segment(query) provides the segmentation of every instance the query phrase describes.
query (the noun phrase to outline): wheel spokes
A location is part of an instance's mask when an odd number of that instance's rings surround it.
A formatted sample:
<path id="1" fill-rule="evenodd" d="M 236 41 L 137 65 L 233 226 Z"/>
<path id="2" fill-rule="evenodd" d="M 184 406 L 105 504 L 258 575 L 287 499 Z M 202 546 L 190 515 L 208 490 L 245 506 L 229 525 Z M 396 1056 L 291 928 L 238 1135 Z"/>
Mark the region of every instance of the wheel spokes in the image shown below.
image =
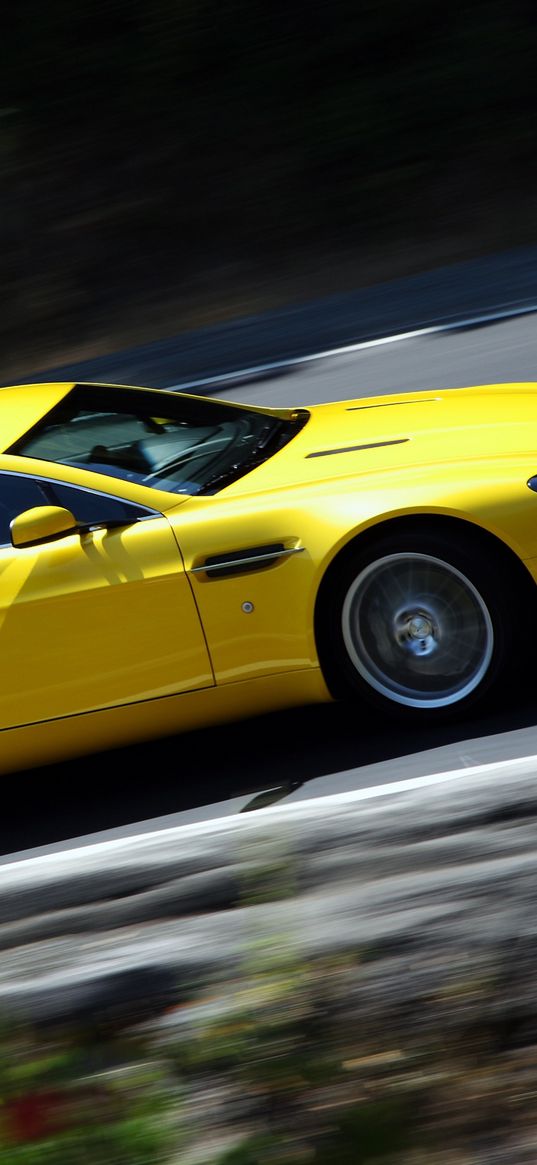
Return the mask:
<path id="1" fill-rule="evenodd" d="M 461 700 L 478 686 L 486 672 L 492 657 L 494 638 L 492 623 L 486 604 L 472 582 L 451 564 L 426 554 L 406 552 L 387 556 L 369 564 L 357 577 L 347 593 L 342 612 L 342 630 L 348 653 L 360 674 L 375 689 L 394 701 L 412 706 L 440 707 Z"/>

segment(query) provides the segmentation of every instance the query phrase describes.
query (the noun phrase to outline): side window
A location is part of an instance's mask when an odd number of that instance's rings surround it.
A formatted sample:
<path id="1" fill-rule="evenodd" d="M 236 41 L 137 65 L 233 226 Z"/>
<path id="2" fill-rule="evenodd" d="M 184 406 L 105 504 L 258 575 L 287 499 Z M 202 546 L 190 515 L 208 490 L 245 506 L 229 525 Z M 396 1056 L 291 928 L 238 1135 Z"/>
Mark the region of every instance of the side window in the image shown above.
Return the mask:
<path id="1" fill-rule="evenodd" d="M 84 490 L 68 485 L 47 481 L 45 486 L 52 500 L 46 504 L 56 504 L 70 510 L 78 521 L 82 523 L 100 522 L 106 520 L 120 520 L 125 519 L 126 523 L 141 519 L 155 516 L 155 512 L 148 510 L 141 506 L 105 495 Z"/>
<path id="2" fill-rule="evenodd" d="M 157 513 L 132 503 L 50 480 L 30 477 L 14 473 L 1 473 L 0 478 L 0 546 L 11 545 L 10 522 L 19 514 L 26 510 L 37 506 L 56 505 L 69 509 L 80 523 L 96 523 L 108 520 L 123 520 L 127 523 L 132 521 L 156 516 Z"/>

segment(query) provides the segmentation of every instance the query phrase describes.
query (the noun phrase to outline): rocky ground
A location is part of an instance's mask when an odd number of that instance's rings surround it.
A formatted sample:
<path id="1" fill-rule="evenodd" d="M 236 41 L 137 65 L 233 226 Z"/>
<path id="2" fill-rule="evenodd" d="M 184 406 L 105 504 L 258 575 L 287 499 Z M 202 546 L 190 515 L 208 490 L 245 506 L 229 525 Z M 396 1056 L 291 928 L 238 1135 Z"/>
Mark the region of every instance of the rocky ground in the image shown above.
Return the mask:
<path id="1" fill-rule="evenodd" d="M 32 1028 L 34 1041 L 70 1041 L 69 1032 L 108 1030 L 148 1042 L 143 1055 L 166 1065 L 184 1133 L 180 1160 L 217 1162 L 244 1145 L 235 1162 L 280 1161 L 368 1161 L 380 1156 L 403 1165 L 483 1163 L 534 1164 L 537 1154 L 537 986 L 534 969 L 537 946 L 537 799 L 533 764 L 515 761 L 511 767 L 384 797 L 349 795 L 288 806 L 11 865 L 0 870 L 0 1009 L 11 1033 Z"/>

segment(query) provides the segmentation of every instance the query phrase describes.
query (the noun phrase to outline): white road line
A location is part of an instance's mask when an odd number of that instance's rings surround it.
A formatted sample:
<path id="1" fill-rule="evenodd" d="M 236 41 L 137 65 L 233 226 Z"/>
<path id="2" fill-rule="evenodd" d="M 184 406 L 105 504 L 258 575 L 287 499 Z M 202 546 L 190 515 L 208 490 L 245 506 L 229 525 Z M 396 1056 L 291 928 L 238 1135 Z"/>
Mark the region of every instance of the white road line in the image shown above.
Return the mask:
<path id="1" fill-rule="evenodd" d="M 449 323 L 436 325 L 325 350 L 304 356 L 278 360 L 259 365 L 252 366 L 231 372 L 168 386 L 168 391 L 183 391 L 187 389 L 210 385 L 222 384 L 242 378 L 246 379 L 263 373 L 297 366 L 335 356 L 347 354 L 402 341 L 446 332 L 483 323 L 492 322 L 537 312 L 537 304 L 532 303 L 522 307 L 497 309 L 493 312 L 470 317 L 458 318 Z"/>
<path id="2" fill-rule="evenodd" d="M 499 776 L 509 771 L 515 775 L 520 770 L 533 769 L 537 772 L 537 754 L 495 762 L 392 782 L 359 790 L 353 790 L 289 803 L 285 802 L 249 813 L 247 817 L 240 813 L 181 826 L 177 825 L 127 837 L 118 838 L 25 859 L 0 865 L 0 874 L 4 872 L 16 879 L 25 868 L 28 873 L 38 865 L 60 864 L 83 858 L 104 855 L 113 849 L 118 856 L 141 842 L 146 843 L 157 838 L 164 840 L 174 834 L 184 837 L 185 833 L 191 836 L 227 829 L 231 823 L 262 823 L 269 816 L 298 815 L 307 809 L 325 813 L 327 808 L 396 794 L 484 775 Z"/>

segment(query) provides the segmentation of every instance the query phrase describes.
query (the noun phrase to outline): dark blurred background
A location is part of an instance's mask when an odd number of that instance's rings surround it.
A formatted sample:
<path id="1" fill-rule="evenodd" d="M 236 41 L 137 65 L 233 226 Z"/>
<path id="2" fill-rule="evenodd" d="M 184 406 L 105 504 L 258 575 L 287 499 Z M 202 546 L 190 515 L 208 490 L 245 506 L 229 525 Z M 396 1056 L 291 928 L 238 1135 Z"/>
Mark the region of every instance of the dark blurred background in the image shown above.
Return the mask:
<path id="1" fill-rule="evenodd" d="M 53 0 L 24 0 L 3 22 L 0 107 L 2 287 L 0 376 L 5 379 L 67 361 L 89 357 L 193 328 L 536 241 L 536 105 L 537 9 L 533 0 L 477 0 L 441 5 L 419 0 L 318 0 L 307 5 L 273 0 Z"/>

